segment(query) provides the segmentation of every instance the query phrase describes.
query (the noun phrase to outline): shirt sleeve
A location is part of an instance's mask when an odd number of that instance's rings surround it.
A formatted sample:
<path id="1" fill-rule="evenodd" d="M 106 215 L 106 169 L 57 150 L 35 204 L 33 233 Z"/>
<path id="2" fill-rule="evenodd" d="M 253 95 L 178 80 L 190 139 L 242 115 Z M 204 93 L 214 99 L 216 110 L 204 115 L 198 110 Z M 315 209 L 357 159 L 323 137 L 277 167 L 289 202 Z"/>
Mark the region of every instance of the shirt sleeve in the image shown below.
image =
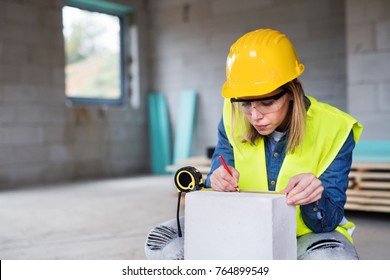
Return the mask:
<path id="1" fill-rule="evenodd" d="M 319 178 L 321 181 L 324 188 L 324 191 L 321 198 L 318 202 L 300 206 L 302 217 L 306 225 L 314 232 L 329 232 L 334 230 L 340 223 L 344 215 L 344 207 L 346 200 L 346 192 L 348 185 L 349 178 L 348 178 L 352 162 L 352 152 L 355 146 L 352 130 L 335 159 L 323 174 Z"/>
<path id="2" fill-rule="evenodd" d="M 221 165 L 221 163 L 219 159 L 219 155 L 223 157 L 227 165 L 235 167 L 234 166 L 234 158 L 233 149 L 228 140 L 225 129 L 223 121 L 223 119 L 222 118 L 218 126 L 218 140 L 214 153 L 212 157 L 210 171 L 204 183 L 205 187 L 211 187 L 210 176 L 214 171 L 216 169 Z"/>

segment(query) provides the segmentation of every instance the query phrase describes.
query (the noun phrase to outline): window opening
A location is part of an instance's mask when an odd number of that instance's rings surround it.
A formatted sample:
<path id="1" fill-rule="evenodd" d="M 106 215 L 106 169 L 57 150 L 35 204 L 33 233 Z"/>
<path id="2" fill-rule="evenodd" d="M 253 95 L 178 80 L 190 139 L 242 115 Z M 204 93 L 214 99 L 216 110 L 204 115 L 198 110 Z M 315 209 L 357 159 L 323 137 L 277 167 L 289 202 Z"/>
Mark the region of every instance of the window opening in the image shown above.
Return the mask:
<path id="1" fill-rule="evenodd" d="M 65 47 L 65 57 L 66 61 L 65 70 L 65 92 L 68 103 L 75 105 L 80 104 L 95 104 L 118 105 L 124 103 L 125 84 L 124 63 L 125 59 L 123 43 L 123 17 L 121 16 L 102 12 L 102 9 L 92 10 L 90 6 L 88 10 L 72 6 L 63 6 L 63 31 Z"/>

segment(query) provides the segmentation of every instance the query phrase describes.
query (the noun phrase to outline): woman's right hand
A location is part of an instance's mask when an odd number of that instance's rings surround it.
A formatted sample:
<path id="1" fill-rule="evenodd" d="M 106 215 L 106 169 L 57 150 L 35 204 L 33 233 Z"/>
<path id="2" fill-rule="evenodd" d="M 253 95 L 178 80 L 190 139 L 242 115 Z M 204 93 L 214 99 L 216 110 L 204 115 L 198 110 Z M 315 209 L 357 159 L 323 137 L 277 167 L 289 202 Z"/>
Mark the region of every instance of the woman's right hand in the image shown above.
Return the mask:
<path id="1" fill-rule="evenodd" d="M 228 171 L 226 171 L 222 164 L 219 168 L 215 169 L 211 176 L 210 177 L 211 187 L 216 191 L 231 191 L 229 192 L 237 191 L 237 186 L 239 178 L 239 173 L 234 167 L 230 166 L 228 166 L 229 169 L 232 174 L 231 176 Z"/>

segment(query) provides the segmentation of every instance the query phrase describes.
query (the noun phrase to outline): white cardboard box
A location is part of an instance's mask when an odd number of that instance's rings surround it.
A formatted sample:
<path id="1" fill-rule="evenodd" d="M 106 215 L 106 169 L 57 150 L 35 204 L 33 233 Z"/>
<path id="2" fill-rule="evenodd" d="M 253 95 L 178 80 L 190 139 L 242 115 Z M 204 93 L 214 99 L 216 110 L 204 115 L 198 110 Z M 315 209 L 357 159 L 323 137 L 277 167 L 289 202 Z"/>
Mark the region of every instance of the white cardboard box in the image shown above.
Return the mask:
<path id="1" fill-rule="evenodd" d="M 277 259 L 297 259 L 296 225 L 295 207 L 286 205 L 285 194 L 269 194 L 207 191 L 194 191 L 186 194 L 185 215 L 184 258 L 190 260 L 205 259 L 212 260 L 229 259 L 233 260 L 252 259 L 266 260 Z"/>

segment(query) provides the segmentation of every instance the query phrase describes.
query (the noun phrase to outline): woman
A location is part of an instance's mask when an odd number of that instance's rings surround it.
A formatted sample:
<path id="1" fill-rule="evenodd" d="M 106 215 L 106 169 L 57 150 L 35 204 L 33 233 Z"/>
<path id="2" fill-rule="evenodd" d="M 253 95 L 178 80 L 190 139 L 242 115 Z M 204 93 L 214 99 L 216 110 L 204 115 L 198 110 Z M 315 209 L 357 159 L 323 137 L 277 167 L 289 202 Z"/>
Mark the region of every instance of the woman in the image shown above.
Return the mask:
<path id="1" fill-rule="evenodd" d="M 222 119 L 218 128 L 218 142 L 212 160 L 211 171 L 204 184 L 218 191 L 236 191 L 238 186 L 240 190 L 258 190 L 281 191 L 286 193 L 286 203 L 297 207 L 297 229 L 298 259 L 358 259 L 351 235 L 355 226 L 344 218 L 344 208 L 348 178 L 352 160 L 352 151 L 361 133 L 362 127 L 354 118 L 339 110 L 305 95 L 298 77 L 304 72 L 304 66 L 300 63 L 292 44 L 286 36 L 278 31 L 269 29 L 261 29 L 245 34 L 233 44 L 227 59 L 226 72 L 227 79 L 222 88 L 222 95 L 225 99 Z M 230 172 L 224 169 L 219 160 L 222 155 L 229 166 Z"/>

